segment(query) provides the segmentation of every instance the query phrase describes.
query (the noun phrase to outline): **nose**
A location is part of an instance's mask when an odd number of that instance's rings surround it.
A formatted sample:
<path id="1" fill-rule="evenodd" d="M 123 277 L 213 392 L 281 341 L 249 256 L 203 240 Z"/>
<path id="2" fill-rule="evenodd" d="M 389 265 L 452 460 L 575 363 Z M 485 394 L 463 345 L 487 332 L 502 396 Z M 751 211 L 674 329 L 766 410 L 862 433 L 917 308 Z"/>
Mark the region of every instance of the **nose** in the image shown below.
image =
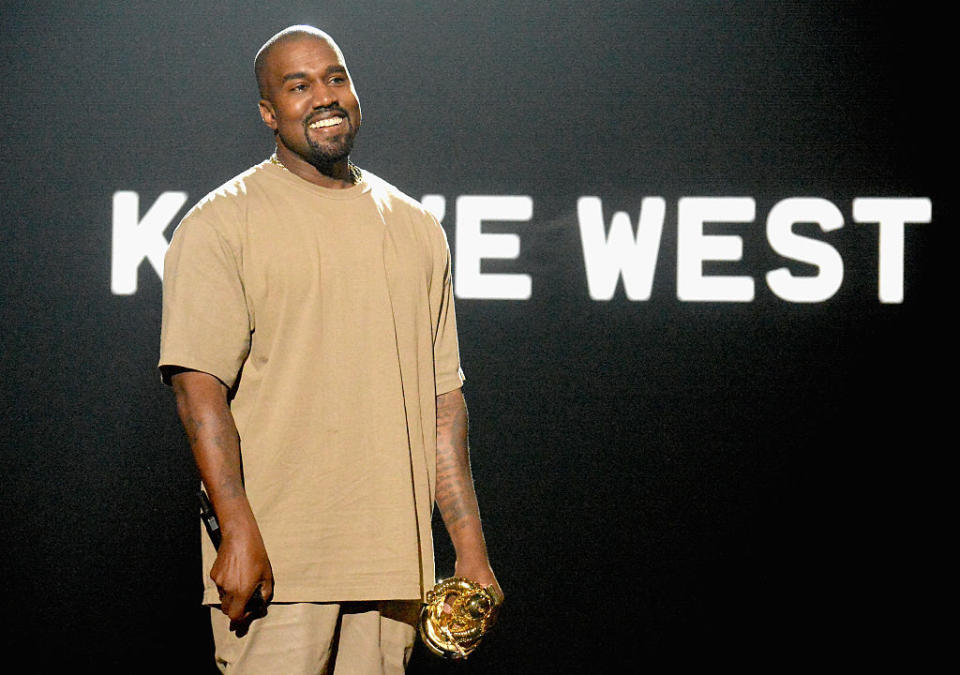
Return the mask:
<path id="1" fill-rule="evenodd" d="M 314 109 L 323 108 L 327 108 L 337 103 L 337 97 L 334 89 L 323 84 L 319 84 L 313 88 L 313 98 L 312 103 Z"/>

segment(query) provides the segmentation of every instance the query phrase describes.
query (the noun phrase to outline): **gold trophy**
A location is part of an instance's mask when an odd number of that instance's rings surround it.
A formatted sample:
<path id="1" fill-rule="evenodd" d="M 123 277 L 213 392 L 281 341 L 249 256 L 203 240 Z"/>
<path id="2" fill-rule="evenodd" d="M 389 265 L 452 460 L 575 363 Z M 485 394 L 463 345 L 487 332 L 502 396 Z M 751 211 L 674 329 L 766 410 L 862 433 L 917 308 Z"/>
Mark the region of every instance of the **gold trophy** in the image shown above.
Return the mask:
<path id="1" fill-rule="evenodd" d="M 503 601 L 492 585 L 485 587 L 463 578 L 453 577 L 439 582 L 427 595 L 419 617 L 419 632 L 426 646 L 437 655 L 451 659 L 465 659 L 477 648 L 485 634 L 493 627 Z"/>

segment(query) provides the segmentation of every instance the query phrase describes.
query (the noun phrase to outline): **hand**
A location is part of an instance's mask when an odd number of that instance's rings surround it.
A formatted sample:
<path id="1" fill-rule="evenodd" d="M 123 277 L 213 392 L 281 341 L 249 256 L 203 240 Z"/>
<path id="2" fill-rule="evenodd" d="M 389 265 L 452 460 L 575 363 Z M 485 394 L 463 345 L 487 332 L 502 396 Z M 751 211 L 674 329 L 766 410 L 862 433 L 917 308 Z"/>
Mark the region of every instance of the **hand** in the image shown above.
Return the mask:
<path id="1" fill-rule="evenodd" d="M 502 603 L 504 597 L 504 593 L 498 582 L 488 561 L 484 560 L 475 562 L 462 561 L 458 558 L 455 567 L 455 576 L 467 579 L 484 587 L 493 586 L 495 592 Z"/>
<path id="2" fill-rule="evenodd" d="M 255 590 L 259 588 L 265 605 L 273 596 L 273 574 L 268 556 L 258 529 L 254 523 L 252 528 L 248 526 L 232 531 L 224 531 L 217 558 L 211 570 L 210 577 L 218 587 L 221 603 L 221 611 L 230 618 L 232 627 L 252 618 L 256 618 L 248 605 Z"/>

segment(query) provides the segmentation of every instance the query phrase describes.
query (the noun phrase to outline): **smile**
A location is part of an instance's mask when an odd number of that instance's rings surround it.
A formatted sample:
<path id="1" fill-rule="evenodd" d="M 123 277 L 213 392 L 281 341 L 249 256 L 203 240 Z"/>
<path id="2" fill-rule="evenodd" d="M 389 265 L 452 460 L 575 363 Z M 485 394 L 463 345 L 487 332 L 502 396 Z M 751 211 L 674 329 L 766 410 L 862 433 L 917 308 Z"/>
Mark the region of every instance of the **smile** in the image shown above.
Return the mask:
<path id="1" fill-rule="evenodd" d="M 308 128 L 314 129 L 321 128 L 330 127 L 338 125 L 344 121 L 344 117 L 332 117 L 319 120 L 310 124 Z"/>

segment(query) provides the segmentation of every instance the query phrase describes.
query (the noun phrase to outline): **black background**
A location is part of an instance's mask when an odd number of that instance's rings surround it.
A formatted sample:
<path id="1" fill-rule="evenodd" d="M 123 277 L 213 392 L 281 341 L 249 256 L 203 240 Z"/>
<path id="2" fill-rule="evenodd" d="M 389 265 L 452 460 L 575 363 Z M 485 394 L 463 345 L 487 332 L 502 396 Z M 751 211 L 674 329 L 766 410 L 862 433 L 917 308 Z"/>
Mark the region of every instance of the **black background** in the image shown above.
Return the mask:
<path id="1" fill-rule="evenodd" d="M 144 261 L 136 295 L 110 293 L 111 199 L 116 190 L 137 190 L 142 212 L 165 190 L 186 190 L 190 202 L 270 153 L 271 136 L 258 119 L 251 58 L 264 39 L 289 23 L 313 23 L 333 34 L 344 51 L 363 105 L 364 124 L 353 159 L 416 197 L 433 192 L 447 197 L 445 225 L 452 244 L 458 194 L 530 195 L 535 207 L 531 222 L 488 226 L 522 236 L 518 260 L 484 262 L 484 271 L 525 272 L 534 278 L 530 301 L 458 300 L 462 360 L 468 381 L 474 471 L 493 563 L 509 600 L 501 626 L 461 672 L 568 672 L 624 657 L 643 666 L 690 663 L 773 669 L 799 664 L 918 664 L 943 638 L 930 613 L 945 596 L 948 427 L 953 351 L 944 338 L 953 201 L 947 190 L 954 137 L 945 122 L 947 22 L 922 4 L 759 2 L 500 2 L 151 3 L 3 3 L 0 319 L 2 573 L 7 652 L 27 655 L 39 671 L 79 661 L 115 672 L 155 664 L 180 673 L 210 670 L 210 637 L 200 597 L 196 475 L 172 402 L 156 375 L 161 282 Z M 576 199 L 601 195 L 607 220 L 615 209 L 637 215 L 643 196 L 664 196 L 668 209 L 652 295 L 646 302 L 589 299 L 576 217 Z M 676 295 L 676 206 L 682 196 L 751 196 L 757 201 L 757 220 L 722 228 L 744 239 L 744 259 L 707 270 L 756 278 L 756 299 L 749 303 L 684 303 Z M 842 230 L 809 234 L 832 244 L 844 259 L 845 277 L 838 294 L 822 304 L 792 304 L 772 294 L 762 277 L 776 266 L 811 272 L 771 251 L 763 227 L 769 207 L 792 195 L 826 197 L 845 214 Z M 906 227 L 904 303 L 882 305 L 877 298 L 877 226 L 852 222 L 851 201 L 866 196 L 931 198 L 933 221 Z M 419 649 L 411 673 L 454 671 Z M 439 527 L 438 573 L 452 573 L 452 554 Z"/>

